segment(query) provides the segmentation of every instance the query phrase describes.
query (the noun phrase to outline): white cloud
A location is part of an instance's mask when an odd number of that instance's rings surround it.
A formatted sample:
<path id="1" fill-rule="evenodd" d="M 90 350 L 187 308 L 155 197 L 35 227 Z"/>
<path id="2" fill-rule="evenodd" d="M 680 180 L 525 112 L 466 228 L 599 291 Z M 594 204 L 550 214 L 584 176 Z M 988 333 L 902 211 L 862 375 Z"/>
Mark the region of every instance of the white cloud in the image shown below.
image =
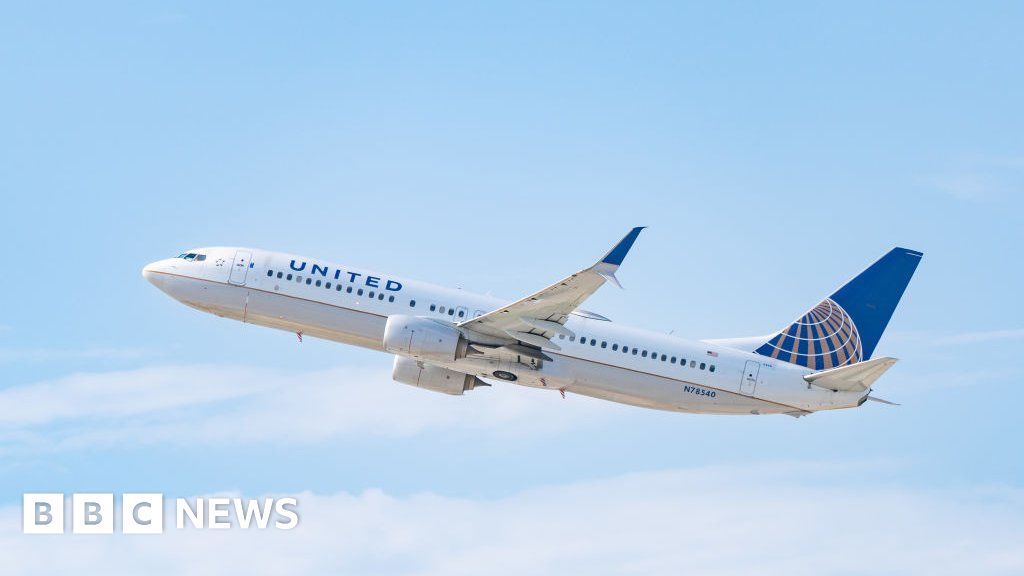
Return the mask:
<path id="1" fill-rule="evenodd" d="M 951 161 L 952 167 L 945 172 L 923 179 L 922 184 L 927 187 L 944 193 L 956 199 L 967 201 L 989 201 L 1014 195 L 1021 189 L 1023 163 L 1021 157 L 1014 157 L 983 155 L 970 155 Z"/>
<path id="2" fill-rule="evenodd" d="M 252 370 L 205 367 L 161 367 L 102 373 L 84 373 L 63 377 L 56 380 L 6 388 L 0 392 L 0 427 L 18 427 L 89 418 L 116 418 L 145 414 L 210 403 L 229 398 L 237 398 L 267 389 L 267 383 L 255 377 L 258 373 Z M 239 382 L 246 382 L 249 386 L 241 386 Z"/>
<path id="3" fill-rule="evenodd" d="M 15 506 L 0 510 L 0 544 L 7 574 L 58 573 L 95 568 L 110 574 L 235 574 L 246 573 L 474 575 L 615 574 L 663 574 L 819 576 L 833 574 L 1007 575 L 1024 573 L 1024 492 L 1013 487 L 917 490 L 865 481 L 875 472 L 868 467 L 819 464 L 792 464 L 709 468 L 641 474 L 535 489 L 495 499 L 470 499 L 423 494 L 397 498 L 374 489 L 360 494 L 300 495 L 301 526 L 291 532 L 234 530 L 219 532 L 169 529 L 163 536 L 26 536 L 19 533 L 20 512 Z"/>
<path id="4" fill-rule="evenodd" d="M 929 395 L 944 389 L 954 389 L 982 385 L 990 386 L 1001 383 L 1014 382 L 1018 374 L 1011 369 L 1001 368 L 981 368 L 974 370 L 958 370 L 926 371 L 903 373 L 894 385 L 901 392 Z"/>
<path id="5" fill-rule="evenodd" d="M 456 398 L 392 382 L 389 371 L 348 368 L 286 373 L 272 370 L 240 367 L 170 366 L 110 372 L 80 374 L 53 380 L 8 388 L 0 391 L 0 446 L 7 448 L 62 449 L 103 444 L 147 443 L 206 444 L 250 442 L 310 442 L 339 437 L 365 435 L 406 436 L 430 429 L 454 428 L 499 430 L 503 433 L 543 433 L 574 426 L 598 416 L 625 412 L 629 408 L 573 395 L 562 401 L 557 393 L 504 385 L 472 391 Z"/>
<path id="6" fill-rule="evenodd" d="M 929 182 L 936 189 L 960 200 L 975 201 L 989 200 L 1005 193 L 1005 187 L 988 175 L 973 173 L 961 173 L 932 178 Z"/>
<path id="7" fill-rule="evenodd" d="M 1024 328 L 1010 329 L 961 333 L 938 338 L 935 344 L 944 345 L 952 345 L 969 344 L 998 341 L 1013 340 L 1024 339 Z"/>
<path id="8" fill-rule="evenodd" d="M 74 360 L 128 360 L 141 358 L 150 355 L 147 351 L 130 348 L 94 348 L 72 349 L 50 348 L 2 348 L 0 352 L 0 364 L 18 362 L 31 362 L 35 363 Z M 0 326 L 0 335 L 4 334 L 5 328 Z"/>
<path id="9" fill-rule="evenodd" d="M 1010 341 L 1024 339 L 1024 328 L 1008 328 L 995 330 L 959 332 L 955 333 L 935 331 L 897 331 L 886 335 L 887 341 L 891 342 L 910 343 L 933 347 L 941 347 L 993 342 Z"/>

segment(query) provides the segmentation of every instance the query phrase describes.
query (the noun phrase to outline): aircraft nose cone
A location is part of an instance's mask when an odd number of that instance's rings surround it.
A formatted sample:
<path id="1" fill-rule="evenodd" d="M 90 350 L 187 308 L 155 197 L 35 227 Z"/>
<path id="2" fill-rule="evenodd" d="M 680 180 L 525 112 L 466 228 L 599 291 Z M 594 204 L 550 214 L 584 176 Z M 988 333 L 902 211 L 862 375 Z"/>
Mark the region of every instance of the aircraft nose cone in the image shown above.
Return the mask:
<path id="1" fill-rule="evenodd" d="M 155 270 L 153 264 L 147 264 L 142 270 L 142 274 L 143 278 L 152 283 L 155 275 Z"/>
<path id="2" fill-rule="evenodd" d="M 162 261 L 158 261 L 146 265 L 142 270 L 142 276 L 149 282 L 154 285 L 159 287 L 159 284 L 162 268 L 163 270 Z"/>

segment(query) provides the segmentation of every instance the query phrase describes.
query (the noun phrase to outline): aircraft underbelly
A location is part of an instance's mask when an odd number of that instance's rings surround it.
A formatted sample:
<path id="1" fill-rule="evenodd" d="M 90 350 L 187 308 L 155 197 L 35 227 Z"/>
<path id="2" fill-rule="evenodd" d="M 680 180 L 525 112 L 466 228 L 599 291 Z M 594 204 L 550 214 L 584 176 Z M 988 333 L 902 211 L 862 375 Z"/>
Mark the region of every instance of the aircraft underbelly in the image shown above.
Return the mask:
<path id="1" fill-rule="evenodd" d="M 364 312 L 262 291 L 251 291 L 245 321 L 253 323 L 295 332 L 301 332 L 305 335 L 378 350 L 384 350 L 382 341 L 386 317 Z"/>

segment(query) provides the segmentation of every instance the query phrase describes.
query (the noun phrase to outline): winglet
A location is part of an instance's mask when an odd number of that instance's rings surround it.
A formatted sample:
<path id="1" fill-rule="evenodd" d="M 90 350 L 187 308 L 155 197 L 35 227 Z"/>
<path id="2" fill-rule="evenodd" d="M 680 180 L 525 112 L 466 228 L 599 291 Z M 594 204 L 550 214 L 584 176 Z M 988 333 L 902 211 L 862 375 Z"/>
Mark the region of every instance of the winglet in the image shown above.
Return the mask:
<path id="1" fill-rule="evenodd" d="M 613 248 L 602 258 L 601 262 L 615 266 L 620 266 L 626 255 L 641 232 L 646 227 L 635 227 Z"/>

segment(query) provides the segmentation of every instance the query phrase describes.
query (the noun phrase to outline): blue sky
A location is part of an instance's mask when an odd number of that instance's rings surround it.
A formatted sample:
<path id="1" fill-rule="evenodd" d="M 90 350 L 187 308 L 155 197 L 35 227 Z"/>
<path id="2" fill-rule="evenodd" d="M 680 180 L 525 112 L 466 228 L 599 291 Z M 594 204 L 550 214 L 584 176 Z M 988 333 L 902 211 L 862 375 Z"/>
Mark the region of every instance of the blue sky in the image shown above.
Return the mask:
<path id="1" fill-rule="evenodd" d="M 1024 542 L 1022 517 L 993 518 L 1024 503 L 1020 377 L 1013 360 L 1024 338 L 1017 248 L 1021 245 L 1024 173 L 1021 7 L 1018 3 L 863 3 L 853 7 L 817 4 L 519 3 L 502 6 L 476 3 L 310 4 L 109 3 L 9 5 L 0 20 L 1 230 L 8 251 L 0 347 L 0 516 L 15 514 L 23 491 L 160 491 L 176 497 L 216 492 L 310 494 L 352 514 L 385 498 L 392 533 L 431 530 L 418 515 L 474 508 L 461 525 L 499 523 L 510 508 L 539 509 L 550 491 L 611 501 L 653 481 L 667 511 L 705 505 L 711 515 L 736 505 L 719 476 L 748 476 L 758 492 L 825 497 L 855 502 L 833 517 L 812 510 L 782 549 L 811 525 L 834 535 L 857 523 L 856 495 L 870 488 L 880 502 L 926 502 L 937 539 L 960 523 L 999 527 L 1012 544 Z M 457 398 L 437 397 L 390 382 L 388 356 L 217 319 L 177 305 L 140 278 L 143 264 L 201 245 L 245 245 L 289 251 L 515 299 L 590 263 L 634 225 L 648 225 L 619 274 L 626 291 L 604 287 L 587 306 L 618 321 L 697 338 L 763 334 L 788 322 L 894 245 L 921 250 L 926 255 L 877 352 L 902 359 L 877 387 L 879 395 L 904 404 L 793 418 L 727 418 L 661 413 L 504 386 Z M 310 571 L 458 573 L 411 548 L 393 565 L 353 545 Z M 670 571 L 684 561 L 638 547 L 599 565 Z M 1024 560 L 989 540 L 989 573 L 1011 573 Z M 707 487 L 708 500 L 679 502 L 674 483 Z M 44 546 L 5 528 L 3 536 L 20 555 Z M 877 509 L 881 522 L 909 532 L 921 526 Z M 313 556 L 329 544 L 310 529 L 302 541 Z M 891 551 L 892 566 L 914 566 L 912 553 Z M 526 512 L 517 515 L 526 534 L 544 524 Z M 520 569 L 556 566 L 557 550 Z M 611 531 L 618 516 L 611 512 L 588 526 Z M 628 563 L 640 557 L 672 559 L 646 568 Z M 528 537 L 518 557 L 532 559 Z M 824 560 L 815 573 L 836 571 Z"/>

